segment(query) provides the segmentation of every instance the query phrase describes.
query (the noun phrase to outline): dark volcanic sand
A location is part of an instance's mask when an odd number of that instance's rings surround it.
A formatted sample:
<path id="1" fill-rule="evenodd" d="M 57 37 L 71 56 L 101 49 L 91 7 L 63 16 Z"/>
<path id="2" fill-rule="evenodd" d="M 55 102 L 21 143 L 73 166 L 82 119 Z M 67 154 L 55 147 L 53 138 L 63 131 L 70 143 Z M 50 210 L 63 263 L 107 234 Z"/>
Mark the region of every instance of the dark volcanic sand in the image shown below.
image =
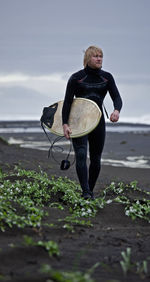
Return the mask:
<path id="1" fill-rule="evenodd" d="M 60 227 L 57 219 L 67 215 L 67 210 L 62 211 L 54 209 L 49 210 L 49 217 L 46 219 L 48 223 L 57 223 L 57 227 L 52 228 L 44 227 L 38 233 L 37 229 L 26 228 L 22 229 L 14 228 L 9 228 L 4 232 L 0 232 L 0 277 L 4 275 L 7 279 L 2 281 L 11 281 L 16 282 L 26 281 L 33 282 L 47 281 L 46 276 L 38 271 L 42 264 L 50 264 L 54 269 L 65 270 L 77 270 L 86 271 L 97 262 L 104 262 L 94 272 L 93 277 L 97 282 L 116 281 L 150 281 L 150 269 L 147 276 L 143 277 L 131 272 L 124 277 L 120 266 L 121 252 L 126 250 L 127 246 L 131 248 L 133 262 L 146 260 L 150 255 L 150 225 L 143 220 L 138 220 L 132 221 L 129 217 L 125 216 L 123 206 L 117 203 L 113 203 L 100 210 L 94 219 L 92 219 L 94 226 L 89 228 L 87 227 L 76 226 L 74 234 Z M 12 170 L 14 166 L 20 164 L 22 168 L 37 170 L 39 165 L 49 176 L 53 175 L 60 176 L 66 176 L 76 181 L 77 179 L 74 165 L 67 171 L 61 171 L 56 163 L 52 160 L 47 159 L 47 152 L 43 151 L 28 149 L 24 149 L 14 145 L 8 146 L 0 142 L 0 166 L 3 171 L 7 171 Z M 149 169 L 140 169 L 126 168 L 107 166 L 102 166 L 101 176 L 98 180 L 95 190 L 95 195 L 99 196 L 99 191 L 111 183 L 111 180 L 129 182 L 137 179 L 141 188 L 150 190 Z M 57 242 L 60 248 L 61 254 L 60 258 L 53 257 L 49 257 L 47 252 L 37 247 L 27 247 L 22 245 L 23 235 L 27 235 L 31 236 L 36 240 L 53 240 Z M 11 248 L 9 244 L 14 244 L 16 248 Z"/>

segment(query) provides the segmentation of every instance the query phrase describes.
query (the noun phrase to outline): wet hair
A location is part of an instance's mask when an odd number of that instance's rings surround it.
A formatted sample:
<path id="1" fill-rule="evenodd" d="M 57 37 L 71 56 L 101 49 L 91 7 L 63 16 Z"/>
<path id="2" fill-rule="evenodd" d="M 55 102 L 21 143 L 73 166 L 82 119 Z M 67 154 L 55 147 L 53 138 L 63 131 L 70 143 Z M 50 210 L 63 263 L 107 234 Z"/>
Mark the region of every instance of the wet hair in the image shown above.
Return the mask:
<path id="1" fill-rule="evenodd" d="M 86 67 L 91 57 L 91 56 L 96 55 L 100 53 L 102 56 L 103 58 L 103 52 L 101 48 L 95 46 L 92 46 L 88 47 L 84 53 L 84 57 L 83 62 L 84 67 Z"/>

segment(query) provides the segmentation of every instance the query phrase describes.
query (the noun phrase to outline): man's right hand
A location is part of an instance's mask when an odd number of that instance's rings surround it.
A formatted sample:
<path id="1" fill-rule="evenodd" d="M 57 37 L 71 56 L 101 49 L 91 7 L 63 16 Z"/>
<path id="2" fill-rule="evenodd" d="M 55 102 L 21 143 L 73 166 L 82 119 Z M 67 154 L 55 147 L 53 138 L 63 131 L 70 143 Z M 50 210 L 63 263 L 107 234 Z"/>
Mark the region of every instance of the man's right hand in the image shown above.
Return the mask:
<path id="1" fill-rule="evenodd" d="M 67 125 L 69 124 L 63 124 L 64 137 L 65 136 L 68 140 L 70 137 L 70 135 L 72 132 L 69 126 Z"/>

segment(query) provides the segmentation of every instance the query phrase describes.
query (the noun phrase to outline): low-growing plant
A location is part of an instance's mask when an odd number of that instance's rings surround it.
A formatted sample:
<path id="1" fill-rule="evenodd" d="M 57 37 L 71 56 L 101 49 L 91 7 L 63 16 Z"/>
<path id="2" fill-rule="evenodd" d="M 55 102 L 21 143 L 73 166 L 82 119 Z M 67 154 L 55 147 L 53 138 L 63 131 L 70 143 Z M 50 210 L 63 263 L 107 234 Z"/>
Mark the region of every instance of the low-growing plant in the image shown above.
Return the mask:
<path id="1" fill-rule="evenodd" d="M 126 273 L 131 270 L 133 266 L 131 262 L 131 248 L 127 248 L 126 251 L 122 251 L 121 253 L 123 260 L 120 261 L 120 264 L 124 274 L 124 275 L 128 274 Z"/>
<path id="2" fill-rule="evenodd" d="M 64 206 L 58 203 L 58 202 L 54 202 L 50 204 L 49 207 L 52 207 L 57 208 L 61 210 L 64 210 Z"/>
<path id="3" fill-rule="evenodd" d="M 81 190 L 80 186 L 75 183 L 76 182 L 70 180 L 66 178 L 62 179 L 63 178 L 58 178 L 57 181 L 53 178 L 51 183 L 52 187 L 51 192 L 55 194 L 59 193 L 60 191 L 62 194 L 62 200 L 68 207 L 69 205 L 69 210 L 71 214 L 70 218 L 68 216 L 64 219 L 62 220 L 65 221 L 75 223 L 75 219 L 76 220 L 76 224 L 80 224 L 83 225 L 83 221 L 81 221 L 81 217 L 88 218 L 87 223 L 84 219 L 84 225 L 89 225 L 89 218 L 91 218 L 95 216 L 98 210 L 102 208 L 106 205 L 106 200 L 105 202 L 104 197 L 100 197 L 92 201 L 90 200 L 85 200 L 85 199 L 81 197 Z"/>
<path id="4" fill-rule="evenodd" d="M 24 236 L 24 243 L 28 246 L 38 246 L 43 247 L 47 252 L 48 250 L 49 256 L 53 256 L 54 255 L 59 256 L 60 254 L 59 248 L 57 243 L 51 240 L 49 241 L 40 241 L 42 240 L 35 242 L 37 241 L 34 241 L 32 237 L 25 235 Z"/>
<path id="5" fill-rule="evenodd" d="M 150 258 L 148 258 L 144 260 L 139 262 L 140 261 L 131 261 L 131 248 L 128 247 L 126 250 L 127 251 L 122 251 L 121 253 L 123 260 L 120 261 L 120 264 L 124 274 L 126 276 L 129 271 L 135 272 L 137 274 L 142 278 L 144 278 L 148 273 L 148 265 L 147 260 Z"/>
<path id="6" fill-rule="evenodd" d="M 140 218 L 145 220 L 149 222 L 150 224 L 150 200 L 144 199 L 141 201 L 139 200 L 135 200 L 129 204 L 125 207 L 125 213 L 126 215 L 131 217 L 133 220 L 137 218 Z"/>
<path id="7" fill-rule="evenodd" d="M 87 226 L 92 227 L 93 225 L 90 220 L 86 220 L 82 219 L 79 218 L 79 220 L 76 216 L 72 215 L 70 216 L 68 216 L 63 219 L 59 219 L 59 221 L 63 221 L 74 224 Z"/>
<path id="8" fill-rule="evenodd" d="M 73 233 L 75 232 L 74 227 L 73 228 L 72 224 L 66 223 L 63 225 L 63 228 Z"/>
<path id="9" fill-rule="evenodd" d="M 116 182 L 112 182 L 111 185 L 106 188 L 103 192 L 103 194 L 104 198 L 108 197 L 108 196 L 111 192 L 113 195 L 113 202 L 117 202 L 123 204 L 125 207 L 125 214 L 133 219 L 140 218 L 149 222 L 150 224 L 150 200 L 145 197 L 148 197 L 149 197 L 150 193 L 137 187 L 137 181 L 133 181 L 129 184 L 124 184 L 121 182 L 117 184 L 114 183 Z M 126 196 L 126 192 L 131 193 L 129 192 L 133 192 L 134 191 L 138 191 L 140 196 L 140 192 L 141 194 L 141 200 L 135 198 L 133 199 L 128 196 L 128 193 Z M 143 193 L 145 196 L 143 199 L 142 197 Z M 106 202 L 107 203 L 109 200 L 106 201 Z"/>
<path id="10" fill-rule="evenodd" d="M 94 271 L 100 264 L 101 263 L 96 263 L 95 265 L 91 267 L 88 271 L 84 272 L 78 271 L 63 271 L 55 270 L 49 265 L 43 265 L 41 269 L 41 272 L 48 274 L 50 278 L 46 282 L 56 281 L 57 282 L 93 282 L 95 281 L 91 276 Z M 51 280 L 52 279 L 54 280 Z"/>
<path id="11" fill-rule="evenodd" d="M 137 186 L 137 182 L 135 181 L 130 183 L 130 185 L 126 185 L 121 182 L 117 184 L 114 182 L 109 186 L 104 189 L 100 196 L 94 200 L 86 200 L 81 197 L 81 187 L 76 182 L 66 178 L 57 178 L 53 177 L 50 179 L 40 168 L 40 172 L 23 169 L 16 167 L 13 173 L 5 174 L 1 170 L 0 177 L 0 230 L 5 231 L 6 226 L 12 227 L 14 224 L 20 228 L 24 228 L 25 226 L 40 227 L 43 219 L 48 214 L 44 208 L 45 206 L 57 208 L 63 210 L 65 207 L 71 215 L 61 220 L 69 226 L 80 225 L 92 226 L 91 221 L 92 217 L 95 217 L 98 210 L 104 208 L 107 204 L 111 204 L 113 202 L 117 202 L 122 203 L 125 207 L 125 214 L 134 219 L 138 217 L 150 222 L 150 200 L 144 198 L 142 201 L 137 199 L 132 200 L 124 193 L 127 191 L 140 191 L 148 196 L 150 192 L 142 191 Z M 54 198 L 56 194 L 59 195 L 58 201 L 51 203 L 51 198 Z M 63 226 L 67 226 L 64 223 Z M 74 230 L 71 227 L 70 230 Z"/>
<path id="12" fill-rule="evenodd" d="M 142 262 L 136 262 L 136 273 L 139 274 L 141 278 L 145 278 L 144 277 L 148 272 L 148 267 L 147 260 L 143 260 Z"/>
<path id="13" fill-rule="evenodd" d="M 15 168 L 15 172 L 8 174 L 1 174 L 0 183 L 0 230 L 5 231 L 6 224 L 10 227 L 15 225 L 23 229 L 25 226 L 38 227 L 41 225 L 42 218 L 48 214 L 43 210 L 45 204 L 49 203 L 50 199 L 50 194 L 48 191 L 49 180 L 46 174 L 37 173 L 34 171 L 28 171 Z"/>
<path id="14" fill-rule="evenodd" d="M 59 256 L 60 254 L 59 247 L 58 249 L 58 244 L 55 242 L 51 240 L 46 242 L 44 241 L 38 241 L 36 245 L 39 246 L 43 247 L 44 249 L 48 251 L 49 256 L 55 256 L 53 255 Z"/>
<path id="15" fill-rule="evenodd" d="M 23 228 L 26 226 L 40 227 L 44 216 L 49 215 L 42 209 L 46 205 L 50 207 L 56 207 L 62 210 L 64 209 L 63 203 L 68 207 L 68 210 L 71 214 L 70 223 L 84 225 L 84 224 L 89 226 L 89 218 L 94 217 L 99 209 L 104 207 L 106 203 L 104 197 L 98 198 L 94 201 L 84 200 L 81 196 L 81 187 L 74 181 L 72 181 L 67 178 L 57 178 L 52 177 L 50 180 L 47 175 L 47 174 L 41 171 L 39 173 L 34 171 L 30 171 L 16 167 L 14 172 L 7 175 L 1 174 L 0 193 L 1 193 L 0 200 L 0 227 L 3 232 L 7 224 L 10 228 L 11 226 L 16 225 L 21 228 Z M 60 202 L 51 203 L 51 196 L 61 193 L 62 204 L 58 203 Z M 85 220 L 79 220 L 80 217 L 87 218 L 87 224 Z M 66 218 L 66 222 L 69 222 L 68 218 Z"/>

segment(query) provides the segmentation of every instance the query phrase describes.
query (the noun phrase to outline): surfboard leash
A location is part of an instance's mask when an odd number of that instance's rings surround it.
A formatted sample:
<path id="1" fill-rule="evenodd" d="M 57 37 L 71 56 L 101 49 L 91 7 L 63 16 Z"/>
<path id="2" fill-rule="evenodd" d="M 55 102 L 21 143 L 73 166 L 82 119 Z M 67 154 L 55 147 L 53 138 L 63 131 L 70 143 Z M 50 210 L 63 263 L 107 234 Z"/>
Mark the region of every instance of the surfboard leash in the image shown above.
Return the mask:
<path id="1" fill-rule="evenodd" d="M 56 138 L 53 142 L 49 149 L 49 156 L 51 155 L 54 160 L 60 165 L 60 169 L 62 170 L 66 170 L 71 166 L 73 165 L 75 161 L 75 156 L 73 161 L 74 162 L 70 163 L 69 159 L 72 149 L 72 142 L 71 138 L 69 141 L 70 141 L 69 151 L 66 158 L 59 163 L 56 158 L 55 158 L 53 153 L 55 149 L 55 148 L 59 148 L 61 149 L 61 153 L 63 153 L 64 149 L 60 146 L 59 145 L 55 145 L 55 143 L 59 141 L 63 138 L 65 137 L 63 136 L 60 137 L 60 136 Z"/>
<path id="2" fill-rule="evenodd" d="M 48 153 L 48 158 L 50 158 L 50 155 L 54 160 L 55 162 L 59 164 L 61 170 L 66 170 L 75 163 L 75 156 L 73 161 L 74 162 L 70 163 L 69 159 L 72 149 L 72 139 L 69 140 L 70 142 L 69 152 L 68 153 L 66 159 L 61 161 L 61 163 L 57 161 L 57 160 L 54 156 L 53 151 L 55 151 L 55 148 L 59 148 L 61 151 L 62 154 L 64 150 L 61 146 L 57 145 L 54 144 L 57 144 L 55 143 L 61 140 L 61 139 L 65 137 L 64 136 L 60 136 L 56 137 L 54 141 L 52 143 L 52 141 L 45 129 L 44 124 L 43 126 L 43 122 L 41 122 L 41 126 L 44 132 L 50 143 L 50 147 Z"/>
<path id="3" fill-rule="evenodd" d="M 103 102 L 103 106 L 107 119 L 109 119 L 109 116 L 105 106 Z"/>

